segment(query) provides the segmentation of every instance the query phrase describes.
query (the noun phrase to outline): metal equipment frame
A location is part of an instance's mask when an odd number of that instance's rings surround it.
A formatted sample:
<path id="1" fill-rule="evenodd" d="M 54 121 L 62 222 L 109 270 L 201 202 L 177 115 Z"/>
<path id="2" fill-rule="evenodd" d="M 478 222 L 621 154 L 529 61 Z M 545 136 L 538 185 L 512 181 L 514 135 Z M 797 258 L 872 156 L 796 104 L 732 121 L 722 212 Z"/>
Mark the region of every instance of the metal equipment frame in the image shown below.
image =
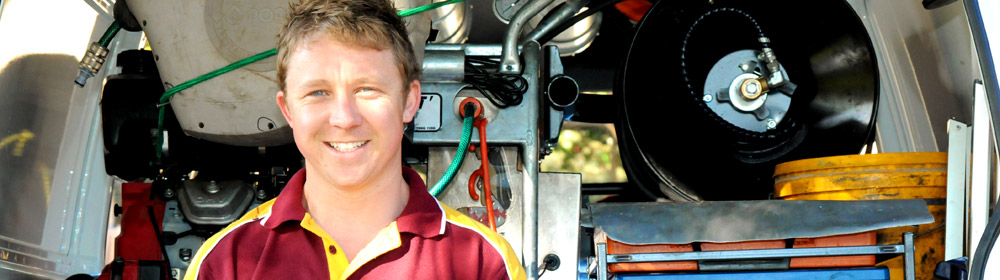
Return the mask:
<path id="1" fill-rule="evenodd" d="M 608 279 L 608 264 L 620 263 L 655 262 L 680 261 L 736 260 L 802 257 L 851 256 L 858 255 L 904 255 L 904 280 L 915 280 L 915 262 L 913 233 L 908 232 L 903 235 L 903 244 L 887 245 L 838 247 L 747 250 L 687 252 L 667 253 L 614 254 L 610 256 L 607 252 L 607 243 L 601 242 L 596 244 L 597 280 L 603 280 Z"/>

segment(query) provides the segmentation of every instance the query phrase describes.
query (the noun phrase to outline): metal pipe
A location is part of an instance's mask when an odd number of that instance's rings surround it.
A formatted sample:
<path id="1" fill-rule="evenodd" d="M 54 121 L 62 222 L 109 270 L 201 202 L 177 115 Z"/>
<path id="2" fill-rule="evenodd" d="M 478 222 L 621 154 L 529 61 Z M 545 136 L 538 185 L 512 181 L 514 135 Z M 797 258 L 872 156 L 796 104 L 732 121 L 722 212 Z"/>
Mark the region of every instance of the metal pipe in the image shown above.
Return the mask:
<path id="1" fill-rule="evenodd" d="M 573 78 L 563 75 L 559 75 L 550 79 L 546 89 L 546 96 L 551 105 L 560 110 L 575 104 L 580 94 L 579 85 Z"/>
<path id="2" fill-rule="evenodd" d="M 538 262 L 538 182 L 540 141 L 538 131 L 538 126 L 541 110 L 535 110 L 527 115 L 528 124 L 535 124 L 529 130 L 537 133 L 529 133 L 530 137 L 524 140 L 522 155 L 524 167 L 523 190 L 524 196 L 523 200 L 524 218 L 522 237 L 522 250 L 527 279 L 532 280 L 539 278 L 537 272 Z M 528 80 L 542 81 L 541 66 L 537 62 L 541 62 L 541 46 L 536 42 L 530 41 L 525 43 L 523 48 L 529 67 L 524 75 L 529 75 Z M 541 95 L 542 91 L 538 83 L 534 83 L 529 86 L 525 99 L 526 103 L 533 102 L 536 108 L 541 108 Z"/>
<path id="3" fill-rule="evenodd" d="M 421 78 L 421 82 L 450 82 L 461 83 L 464 79 L 464 69 L 465 52 L 463 49 L 449 50 L 433 50 L 430 48 L 426 48 L 423 63 L 423 74 Z"/>
<path id="4" fill-rule="evenodd" d="M 607 244 L 602 242 L 597 244 L 596 252 L 598 265 L 597 270 L 597 276 L 599 280 L 604 280 L 608 279 L 608 271 L 607 262 L 608 258 L 607 251 Z"/>
<path id="5" fill-rule="evenodd" d="M 564 22 L 570 19 L 586 5 L 589 0 L 567 0 L 566 3 L 550 13 L 547 18 L 540 22 L 538 26 L 527 35 L 520 41 L 525 41 L 532 40 L 537 41 L 541 44 L 547 43 L 539 40 L 550 32 L 557 32 L 556 28 Z"/>
<path id="6" fill-rule="evenodd" d="M 915 280 L 915 261 L 914 240 L 914 236 L 912 232 L 908 232 L 903 235 L 904 243 L 904 280 Z"/>
<path id="7" fill-rule="evenodd" d="M 503 74 L 520 74 L 523 69 L 517 52 L 517 48 L 519 44 L 519 35 L 521 30 L 530 18 L 534 16 L 550 4 L 554 0 L 536 0 L 527 4 L 516 13 L 509 24 L 504 38 L 501 62 L 499 72 Z"/>

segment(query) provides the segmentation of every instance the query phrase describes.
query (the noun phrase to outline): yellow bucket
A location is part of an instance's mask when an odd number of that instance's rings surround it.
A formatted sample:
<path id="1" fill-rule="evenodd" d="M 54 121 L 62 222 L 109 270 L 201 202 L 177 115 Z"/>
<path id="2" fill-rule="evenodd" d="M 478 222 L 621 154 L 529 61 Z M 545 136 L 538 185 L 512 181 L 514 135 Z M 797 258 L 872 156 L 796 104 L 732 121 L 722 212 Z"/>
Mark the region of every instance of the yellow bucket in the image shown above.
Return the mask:
<path id="1" fill-rule="evenodd" d="M 945 204 L 947 180 L 947 153 L 924 152 L 922 153 L 890 153 L 867 155 L 848 155 L 800 160 L 780 164 L 775 167 L 775 197 L 787 200 L 872 200 L 895 199 L 923 199 L 927 202 L 930 213 L 934 216 L 935 222 L 931 224 L 886 229 L 877 231 L 877 243 L 882 244 L 900 243 L 903 232 L 915 232 L 916 279 L 934 279 L 933 272 L 937 263 L 943 260 L 944 232 L 939 226 L 943 223 L 946 210 Z M 889 267 L 891 279 L 903 279 L 903 259 L 899 256 L 876 265 Z"/>

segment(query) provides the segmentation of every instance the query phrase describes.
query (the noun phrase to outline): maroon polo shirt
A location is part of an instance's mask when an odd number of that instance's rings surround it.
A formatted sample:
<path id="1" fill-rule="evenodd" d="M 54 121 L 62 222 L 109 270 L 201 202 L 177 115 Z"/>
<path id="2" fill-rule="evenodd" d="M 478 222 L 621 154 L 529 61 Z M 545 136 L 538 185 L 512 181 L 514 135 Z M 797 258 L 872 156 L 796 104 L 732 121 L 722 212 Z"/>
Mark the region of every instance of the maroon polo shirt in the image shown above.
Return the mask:
<path id="1" fill-rule="evenodd" d="M 201 279 L 524 279 L 525 275 L 516 255 L 510 246 L 501 236 L 484 225 L 440 203 L 426 191 L 426 187 L 419 175 L 411 169 L 403 167 L 403 176 L 410 188 L 408 203 L 395 221 L 383 229 L 351 260 L 347 260 L 339 245 L 319 227 L 303 207 L 303 187 L 306 172 L 304 168 L 295 174 L 278 197 L 259 206 L 206 241 L 192 260 L 184 278 L 188 280 Z"/>

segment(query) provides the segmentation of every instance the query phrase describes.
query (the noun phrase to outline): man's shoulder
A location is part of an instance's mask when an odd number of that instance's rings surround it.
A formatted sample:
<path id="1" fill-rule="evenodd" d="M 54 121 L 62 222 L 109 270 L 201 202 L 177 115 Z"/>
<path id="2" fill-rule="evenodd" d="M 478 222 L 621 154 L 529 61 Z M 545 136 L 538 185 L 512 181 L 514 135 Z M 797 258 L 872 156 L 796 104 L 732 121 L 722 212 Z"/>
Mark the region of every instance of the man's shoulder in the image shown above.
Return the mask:
<path id="1" fill-rule="evenodd" d="M 483 250 L 491 251 L 495 252 L 499 259 L 503 264 L 503 269 L 511 279 L 524 279 L 524 271 L 514 250 L 505 238 L 482 223 L 442 203 L 438 202 L 441 207 L 444 211 L 445 219 L 447 226 L 446 235 L 454 237 L 463 236 L 466 238 L 480 239 L 489 246 L 484 246 Z"/>
<path id="2" fill-rule="evenodd" d="M 504 238 L 482 223 L 442 203 L 438 202 L 444 212 L 446 225 L 451 225 L 451 228 L 465 229 L 461 233 L 473 233 L 483 238 L 492 243 L 496 243 L 498 245 L 503 244 L 509 247 L 509 245 Z"/>
<path id="3" fill-rule="evenodd" d="M 261 236 L 255 236 L 268 233 L 263 224 L 271 214 L 271 210 L 274 200 L 272 200 L 262 204 L 249 211 L 240 218 L 215 234 L 205 241 L 190 262 L 190 266 L 185 274 L 185 280 L 194 279 L 199 279 L 198 274 L 207 267 L 203 264 L 224 260 L 219 260 L 219 258 L 231 258 L 236 257 L 231 254 L 212 254 L 213 252 L 222 251 L 229 251 L 228 249 L 239 247 L 246 248 L 246 246 L 241 246 L 240 241 L 253 242 Z"/>

